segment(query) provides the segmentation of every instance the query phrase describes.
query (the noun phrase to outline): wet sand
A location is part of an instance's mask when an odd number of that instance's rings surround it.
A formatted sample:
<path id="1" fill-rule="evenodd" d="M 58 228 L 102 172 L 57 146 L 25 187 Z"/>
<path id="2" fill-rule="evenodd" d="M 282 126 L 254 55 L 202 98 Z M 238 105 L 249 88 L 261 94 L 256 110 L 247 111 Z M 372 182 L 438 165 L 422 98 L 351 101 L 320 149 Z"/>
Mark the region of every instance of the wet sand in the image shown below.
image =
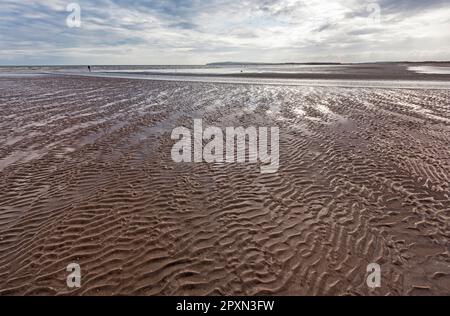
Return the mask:
<path id="1" fill-rule="evenodd" d="M 56 76 L 0 78 L 0 268 L 0 295 L 379 295 L 450 295 L 450 181 L 450 90 L 255 85 Z M 203 118 L 204 124 L 219 126 L 278 126 L 280 130 L 280 166 L 278 174 L 261 174 L 258 165 L 242 164 L 174 163 L 171 158 L 171 129 L 180 126 L 192 127 L 193 118 Z M 74 262 L 81 264 L 82 286 L 78 290 L 66 287 L 67 265 Z M 367 264 L 380 263 L 382 271 L 382 288 L 370 289 L 366 284 Z M 279 106 L 280 113 L 269 111 L 274 104 Z"/>
<path id="2" fill-rule="evenodd" d="M 174 79 L 185 77 L 196 78 L 215 79 L 220 78 L 229 80 L 233 78 L 251 80 L 282 81 L 286 82 L 298 80 L 319 81 L 368 81 L 373 82 L 380 81 L 393 82 L 414 81 L 420 83 L 431 81 L 445 83 L 450 83 L 450 62 L 438 62 L 432 63 L 418 62 L 416 63 L 377 63 L 343 64 L 333 65 L 329 64 L 319 65 L 258 65 L 240 65 L 216 67 L 206 66 L 198 66 L 189 68 L 185 66 L 172 67 L 162 66 L 95 66 L 93 73 L 86 73 L 86 69 L 78 67 L 73 69 L 53 67 L 46 69 L 42 67 L 36 70 L 74 74 L 74 73 L 83 74 L 113 76 L 154 77 L 174 77 Z"/>

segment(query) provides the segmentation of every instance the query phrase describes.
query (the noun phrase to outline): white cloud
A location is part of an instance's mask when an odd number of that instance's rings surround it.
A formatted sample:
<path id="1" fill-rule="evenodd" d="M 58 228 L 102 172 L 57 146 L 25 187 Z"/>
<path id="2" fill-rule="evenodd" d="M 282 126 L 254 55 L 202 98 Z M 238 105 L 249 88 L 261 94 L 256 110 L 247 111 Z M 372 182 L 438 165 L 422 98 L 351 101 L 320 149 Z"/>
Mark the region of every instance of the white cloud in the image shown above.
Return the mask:
<path id="1" fill-rule="evenodd" d="M 67 0 L 27 0 L 20 2 L 3 0 L 0 16 L 0 49 L 5 63 L 25 64 L 29 63 L 112 64 L 167 64 L 202 63 L 228 60 L 274 62 L 295 61 L 342 61 L 450 59 L 450 5 L 444 1 L 406 1 L 380 0 L 381 19 L 379 24 L 374 24 L 366 5 L 375 1 L 342 0 L 338 1 L 300 0 L 250 0 L 242 1 L 220 0 L 187 2 L 178 0 L 150 1 L 103 0 L 97 1 L 79 0 L 82 10 L 82 28 L 69 29 L 65 24 Z"/>

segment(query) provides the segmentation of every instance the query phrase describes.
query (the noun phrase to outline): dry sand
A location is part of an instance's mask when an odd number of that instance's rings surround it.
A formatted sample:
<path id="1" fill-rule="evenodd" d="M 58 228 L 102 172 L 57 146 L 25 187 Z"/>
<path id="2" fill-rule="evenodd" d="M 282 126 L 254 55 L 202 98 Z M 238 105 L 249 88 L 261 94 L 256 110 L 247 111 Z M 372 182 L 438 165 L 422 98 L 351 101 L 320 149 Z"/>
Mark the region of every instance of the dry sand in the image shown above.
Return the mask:
<path id="1" fill-rule="evenodd" d="M 210 294 L 267 295 L 450 294 L 450 188 L 450 90 L 434 90 L 318 87 L 297 87 L 48 76 L 48 77 L 0 78 L 0 294 L 81 295 L 139 294 L 144 295 L 203 295 Z M 260 174 L 258 166 L 250 164 L 177 164 L 172 161 L 170 132 L 179 125 L 192 126 L 192 118 L 203 118 L 205 124 L 220 126 L 280 126 L 280 168 L 278 174 Z M 82 270 L 82 287 L 74 290 L 66 287 L 66 265 L 78 261 Z M 374 290 L 366 286 L 366 266 L 374 261 L 382 267 L 382 287 Z M 272 104 L 280 105 L 280 113 L 266 113 Z"/>

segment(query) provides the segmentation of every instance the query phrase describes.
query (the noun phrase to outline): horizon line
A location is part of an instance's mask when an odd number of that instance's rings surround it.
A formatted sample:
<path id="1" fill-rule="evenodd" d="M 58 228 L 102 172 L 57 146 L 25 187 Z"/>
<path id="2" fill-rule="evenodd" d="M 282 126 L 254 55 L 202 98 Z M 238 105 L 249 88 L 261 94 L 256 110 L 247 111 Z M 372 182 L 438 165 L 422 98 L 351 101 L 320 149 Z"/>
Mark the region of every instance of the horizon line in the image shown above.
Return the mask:
<path id="1" fill-rule="evenodd" d="M 235 62 L 231 61 L 217 62 L 210 62 L 203 64 L 14 64 L 10 65 L 6 64 L 0 64 L 0 67 L 68 67 L 93 66 L 163 66 L 202 66 L 227 64 L 232 65 L 314 65 L 321 64 L 325 65 L 327 64 L 334 65 L 368 64 L 395 63 L 450 63 L 450 60 L 430 60 L 416 61 L 401 60 L 397 61 L 375 61 L 353 62 L 320 61 L 318 62 Z"/>

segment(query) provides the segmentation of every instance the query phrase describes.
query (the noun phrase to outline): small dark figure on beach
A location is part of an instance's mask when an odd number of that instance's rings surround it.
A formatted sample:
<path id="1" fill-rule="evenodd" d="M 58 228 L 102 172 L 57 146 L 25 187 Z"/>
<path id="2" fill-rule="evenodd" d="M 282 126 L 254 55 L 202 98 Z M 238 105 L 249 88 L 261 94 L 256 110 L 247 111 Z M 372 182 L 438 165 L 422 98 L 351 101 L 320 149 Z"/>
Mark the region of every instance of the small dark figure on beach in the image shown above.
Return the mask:
<path id="1" fill-rule="evenodd" d="M 91 71 L 91 66 L 88 66 L 88 69 L 90 73 Z"/>

